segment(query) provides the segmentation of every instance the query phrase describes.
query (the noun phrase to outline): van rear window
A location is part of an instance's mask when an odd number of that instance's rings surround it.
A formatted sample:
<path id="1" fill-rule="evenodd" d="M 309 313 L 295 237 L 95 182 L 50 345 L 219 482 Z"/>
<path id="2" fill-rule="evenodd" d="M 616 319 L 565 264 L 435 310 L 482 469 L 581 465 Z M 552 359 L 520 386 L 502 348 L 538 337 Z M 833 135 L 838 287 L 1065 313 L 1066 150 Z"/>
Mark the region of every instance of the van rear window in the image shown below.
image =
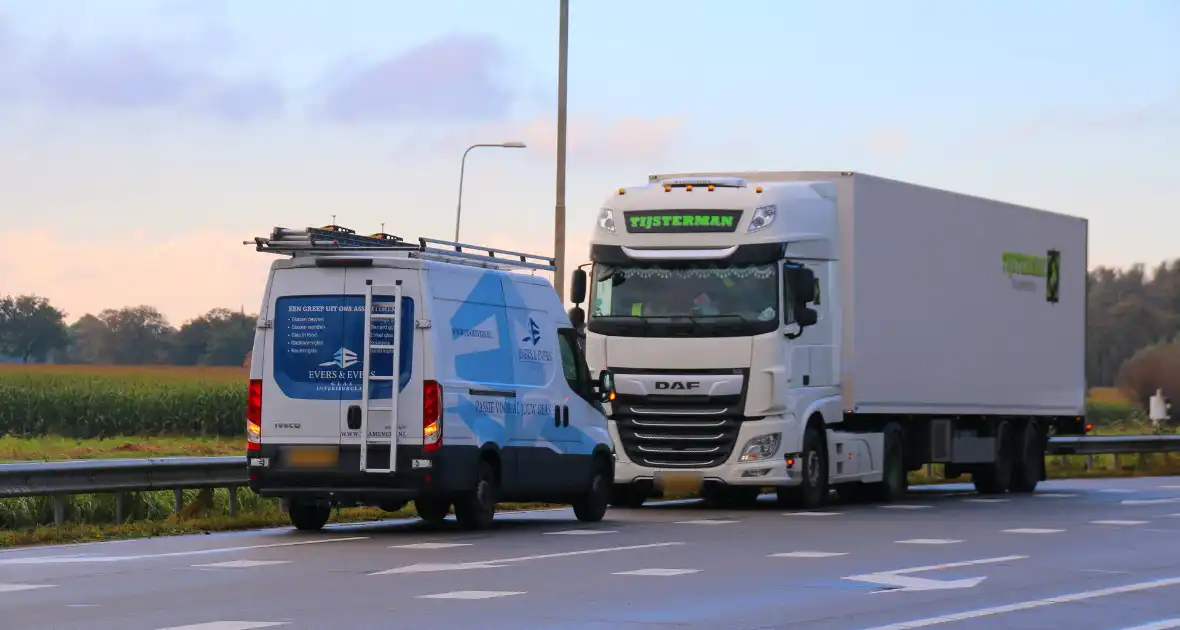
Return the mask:
<path id="1" fill-rule="evenodd" d="M 364 365 L 364 295 L 341 296 L 287 296 L 277 299 L 272 357 L 274 378 L 282 393 L 290 398 L 320 400 L 360 400 Z M 386 319 L 372 320 L 372 343 L 376 345 L 396 345 L 400 360 L 399 392 L 406 387 L 411 377 L 413 365 L 414 300 L 403 296 L 400 317 L 401 332 L 399 342 L 392 342 L 393 321 Z M 393 352 L 386 350 L 371 350 L 372 375 L 392 376 Z M 370 398 L 389 398 L 393 389 L 389 381 L 370 382 Z M 394 313 L 394 297 L 374 297 L 373 313 Z"/>

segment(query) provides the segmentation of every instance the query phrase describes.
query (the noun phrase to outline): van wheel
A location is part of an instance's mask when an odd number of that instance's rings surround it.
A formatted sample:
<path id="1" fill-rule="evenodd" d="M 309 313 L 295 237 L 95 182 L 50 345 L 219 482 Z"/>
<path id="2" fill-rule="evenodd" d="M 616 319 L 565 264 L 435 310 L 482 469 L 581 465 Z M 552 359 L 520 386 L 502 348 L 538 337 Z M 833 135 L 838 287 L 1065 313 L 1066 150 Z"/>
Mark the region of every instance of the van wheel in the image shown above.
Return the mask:
<path id="1" fill-rule="evenodd" d="M 1015 441 L 1017 455 L 1010 485 L 1010 490 L 1015 493 L 1033 493 L 1041 479 L 1045 460 L 1044 447 L 1041 442 L 1040 437 L 1039 424 L 1034 420 L 1029 420 L 1024 426 Z"/>
<path id="2" fill-rule="evenodd" d="M 604 463 L 599 460 L 595 462 L 595 470 L 589 487 L 585 493 L 572 503 L 574 514 L 579 521 L 586 522 L 597 522 L 603 519 L 608 509 L 611 497 L 611 482 Z"/>
<path id="3" fill-rule="evenodd" d="M 1001 494 L 1007 491 L 1012 481 L 1015 450 L 1016 443 L 1014 439 L 1011 422 L 1003 421 L 998 424 L 996 435 L 997 447 L 994 462 L 978 466 L 972 473 L 973 483 L 977 491 L 982 494 Z"/>
<path id="4" fill-rule="evenodd" d="M 471 491 L 464 493 L 454 504 L 456 518 L 462 528 L 471 530 L 489 528 L 493 522 L 497 498 L 497 484 L 494 468 L 485 458 L 480 461 L 475 488 Z"/>
<path id="5" fill-rule="evenodd" d="M 450 501 L 437 497 L 420 497 L 414 500 L 416 512 L 420 518 L 424 521 L 434 524 L 444 521 L 451 507 Z"/>
<path id="6" fill-rule="evenodd" d="M 822 505 L 827 497 L 829 491 L 826 433 L 823 429 L 813 428 L 807 430 L 804 437 L 802 458 L 801 459 L 803 478 L 801 485 L 797 487 L 779 487 L 777 491 L 778 499 L 781 504 L 799 509 L 811 509 Z"/>
<path id="7" fill-rule="evenodd" d="M 298 501 L 292 501 L 289 510 L 289 518 L 296 529 L 304 531 L 317 531 L 322 529 L 329 519 L 331 514 L 331 507 L 326 503 Z"/>

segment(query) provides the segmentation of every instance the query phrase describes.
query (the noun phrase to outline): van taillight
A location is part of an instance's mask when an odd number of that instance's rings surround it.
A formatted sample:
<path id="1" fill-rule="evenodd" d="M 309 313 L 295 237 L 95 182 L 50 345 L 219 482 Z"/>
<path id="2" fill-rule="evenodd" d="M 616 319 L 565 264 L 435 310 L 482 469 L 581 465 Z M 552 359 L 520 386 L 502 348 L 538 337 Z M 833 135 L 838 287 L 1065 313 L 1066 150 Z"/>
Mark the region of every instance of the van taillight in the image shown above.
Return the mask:
<path id="1" fill-rule="evenodd" d="M 247 451 L 260 451 L 261 435 L 262 395 L 262 380 L 252 378 L 249 382 L 246 414 L 247 420 Z"/>
<path id="2" fill-rule="evenodd" d="M 423 394 L 423 445 L 426 452 L 437 451 L 442 445 L 442 386 L 434 380 L 425 380 Z"/>

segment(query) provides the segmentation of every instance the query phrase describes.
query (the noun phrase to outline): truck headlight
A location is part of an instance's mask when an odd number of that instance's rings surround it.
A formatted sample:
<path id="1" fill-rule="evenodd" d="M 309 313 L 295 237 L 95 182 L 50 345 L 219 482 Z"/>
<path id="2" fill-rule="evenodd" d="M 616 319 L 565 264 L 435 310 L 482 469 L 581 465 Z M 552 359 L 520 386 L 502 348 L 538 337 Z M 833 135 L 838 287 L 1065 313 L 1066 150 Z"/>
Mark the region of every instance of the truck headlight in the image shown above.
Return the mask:
<path id="1" fill-rule="evenodd" d="M 770 226 L 773 222 L 777 213 L 777 207 L 774 205 L 770 205 L 756 208 L 748 226 L 748 233 L 752 233 Z"/>
<path id="2" fill-rule="evenodd" d="M 597 226 L 601 229 L 613 233 L 616 231 L 615 226 L 613 209 L 604 207 L 600 209 L 597 219 Z"/>
<path id="3" fill-rule="evenodd" d="M 739 460 L 745 462 L 766 460 L 774 457 L 778 450 L 781 442 L 781 433 L 773 433 L 755 437 L 749 440 L 744 446 Z"/>

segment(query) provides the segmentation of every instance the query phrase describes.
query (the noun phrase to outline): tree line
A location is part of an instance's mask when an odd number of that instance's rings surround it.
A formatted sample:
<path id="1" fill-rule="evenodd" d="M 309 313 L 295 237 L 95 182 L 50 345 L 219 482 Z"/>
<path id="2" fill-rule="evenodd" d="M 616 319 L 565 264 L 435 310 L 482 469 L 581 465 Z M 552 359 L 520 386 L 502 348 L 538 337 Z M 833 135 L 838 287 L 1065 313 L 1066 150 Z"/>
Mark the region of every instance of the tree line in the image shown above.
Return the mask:
<path id="1" fill-rule="evenodd" d="M 256 316 L 217 307 L 175 329 L 158 310 L 150 306 L 133 306 L 87 314 L 71 325 L 65 325 L 65 313 L 52 306 L 48 299 L 34 295 L 0 297 L 0 354 L 16 361 L 109 364 L 242 365 L 252 345 Z M 1088 327 L 1086 370 L 1088 386 L 1118 386 L 1134 390 L 1141 402 L 1157 388 L 1163 388 L 1172 400 L 1180 401 L 1180 258 L 1149 270 L 1141 263 L 1125 269 L 1099 267 L 1089 272 Z"/>
<path id="2" fill-rule="evenodd" d="M 52 305 L 47 298 L 35 295 L 0 296 L 0 359 L 11 362 L 87 364 L 229 366 L 243 365 L 252 346 L 257 316 L 217 307 L 174 328 L 158 309 L 145 305 L 103 310 L 97 314 L 86 314 L 70 325 L 65 324 L 66 313 Z"/>

